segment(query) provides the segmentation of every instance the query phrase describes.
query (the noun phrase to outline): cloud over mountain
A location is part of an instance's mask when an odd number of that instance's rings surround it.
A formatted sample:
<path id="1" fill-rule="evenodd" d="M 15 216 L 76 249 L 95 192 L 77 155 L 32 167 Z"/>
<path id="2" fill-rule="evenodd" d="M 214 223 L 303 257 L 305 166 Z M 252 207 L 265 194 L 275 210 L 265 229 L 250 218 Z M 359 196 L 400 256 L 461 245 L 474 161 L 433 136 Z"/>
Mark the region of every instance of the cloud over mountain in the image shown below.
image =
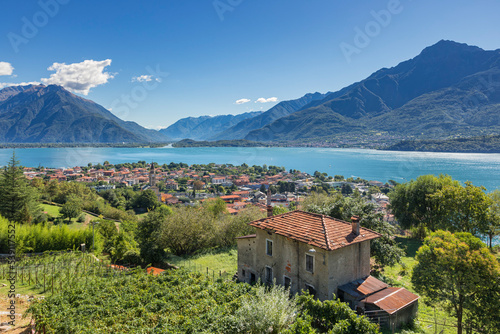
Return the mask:
<path id="1" fill-rule="evenodd" d="M 278 98 L 276 97 L 273 97 L 269 98 L 260 98 L 255 101 L 255 103 L 263 103 L 278 102 Z"/>
<path id="2" fill-rule="evenodd" d="M 11 75 L 12 75 L 14 69 L 12 65 L 10 63 L 6 62 L 0 62 L 0 76 Z"/>
<path id="3" fill-rule="evenodd" d="M 110 79 L 114 78 L 114 74 L 105 71 L 106 67 L 111 65 L 111 59 L 107 59 L 102 61 L 88 60 L 78 63 L 69 64 L 61 63 L 55 63 L 47 69 L 50 71 L 56 71 L 50 77 L 41 79 L 42 82 L 47 85 L 58 85 L 63 87 L 74 93 L 79 93 L 84 95 L 88 95 L 91 89 L 100 85 L 107 83 Z"/>

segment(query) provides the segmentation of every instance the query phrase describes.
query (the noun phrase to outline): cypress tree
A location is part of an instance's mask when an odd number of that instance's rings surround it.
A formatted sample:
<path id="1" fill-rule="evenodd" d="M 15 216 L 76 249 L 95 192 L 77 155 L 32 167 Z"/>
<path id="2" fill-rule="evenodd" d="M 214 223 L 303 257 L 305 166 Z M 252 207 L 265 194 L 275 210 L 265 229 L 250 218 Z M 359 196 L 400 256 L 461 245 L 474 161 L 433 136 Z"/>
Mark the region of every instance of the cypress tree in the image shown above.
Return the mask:
<path id="1" fill-rule="evenodd" d="M 23 173 L 23 168 L 19 165 L 19 161 L 16 160 L 15 154 L 14 152 L 12 157 L 0 176 L 0 215 L 13 222 L 26 223 L 31 222 L 35 215 L 39 213 L 39 209 L 36 202 L 36 190 L 29 187 L 28 182 Z"/>

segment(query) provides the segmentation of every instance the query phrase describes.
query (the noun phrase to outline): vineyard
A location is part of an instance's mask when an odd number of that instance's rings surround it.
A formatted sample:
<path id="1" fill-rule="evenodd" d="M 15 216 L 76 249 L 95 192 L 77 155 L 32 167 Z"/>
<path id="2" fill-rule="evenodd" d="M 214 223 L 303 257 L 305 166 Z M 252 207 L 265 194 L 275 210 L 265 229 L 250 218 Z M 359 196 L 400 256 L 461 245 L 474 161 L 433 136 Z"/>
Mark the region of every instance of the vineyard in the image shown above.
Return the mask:
<path id="1" fill-rule="evenodd" d="M 91 254 L 78 252 L 53 252 L 37 256 L 24 256 L 16 260 L 16 282 L 18 288 L 37 294 L 44 294 L 48 293 L 53 294 L 64 290 L 79 282 L 89 282 L 95 277 L 103 277 L 116 275 L 122 271 L 116 269 L 121 267 L 112 266 L 109 260 L 100 260 Z M 9 273 L 9 265 L 6 263 L 0 263 L 0 280 L 7 280 Z"/>
<path id="2" fill-rule="evenodd" d="M 337 333 L 380 333 L 376 326 L 363 317 L 359 317 L 344 304 L 337 301 L 319 302 L 308 296 L 290 298 L 289 293 L 282 287 L 253 286 L 232 281 L 230 273 L 216 272 L 189 261 L 182 264 L 187 268 L 168 270 L 157 276 L 151 275 L 139 267 L 129 268 L 113 265 L 106 261 L 85 253 L 69 252 L 19 258 L 16 263 L 17 287 L 35 295 L 43 294 L 46 298 L 33 300 L 24 316 L 34 319 L 37 333 L 242 333 L 260 333 L 268 331 L 272 333 L 322 333 L 332 329 Z M 6 281 L 9 269 L 4 262 L 0 267 L 0 281 Z"/>

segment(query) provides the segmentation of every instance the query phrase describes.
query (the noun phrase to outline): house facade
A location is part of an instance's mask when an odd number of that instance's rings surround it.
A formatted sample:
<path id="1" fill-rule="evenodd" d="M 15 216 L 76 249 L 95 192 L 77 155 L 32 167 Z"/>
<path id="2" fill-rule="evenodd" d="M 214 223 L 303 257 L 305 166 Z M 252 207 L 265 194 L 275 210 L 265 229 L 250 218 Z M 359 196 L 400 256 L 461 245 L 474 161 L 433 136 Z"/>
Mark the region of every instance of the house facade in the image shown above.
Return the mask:
<path id="1" fill-rule="evenodd" d="M 269 217 L 249 223 L 257 229 L 255 234 L 238 238 L 238 279 L 245 282 L 249 282 L 260 280 L 267 283 L 275 282 L 290 288 L 292 293 L 307 290 L 321 300 L 331 299 L 334 295 L 338 295 L 338 287 L 353 281 L 370 276 L 370 241 L 381 236 L 377 233 L 360 227 L 359 221 L 355 218 L 352 224 L 326 216 L 297 210 L 280 215 Z"/>

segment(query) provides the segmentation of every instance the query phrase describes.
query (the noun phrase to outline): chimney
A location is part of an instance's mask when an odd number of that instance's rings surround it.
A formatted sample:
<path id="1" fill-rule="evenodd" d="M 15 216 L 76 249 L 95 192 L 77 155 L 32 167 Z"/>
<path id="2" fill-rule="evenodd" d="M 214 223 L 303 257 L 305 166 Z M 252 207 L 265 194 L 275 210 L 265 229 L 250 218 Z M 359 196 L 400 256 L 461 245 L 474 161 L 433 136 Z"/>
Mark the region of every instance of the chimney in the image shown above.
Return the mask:
<path id="1" fill-rule="evenodd" d="M 273 208 L 271 204 L 271 196 L 270 185 L 268 186 L 267 199 L 267 217 L 269 217 L 273 216 Z"/>
<path id="2" fill-rule="evenodd" d="M 359 216 L 353 216 L 351 217 L 352 233 L 356 234 L 354 235 L 359 235 L 360 233 L 360 225 L 359 220 L 360 220 Z"/>

